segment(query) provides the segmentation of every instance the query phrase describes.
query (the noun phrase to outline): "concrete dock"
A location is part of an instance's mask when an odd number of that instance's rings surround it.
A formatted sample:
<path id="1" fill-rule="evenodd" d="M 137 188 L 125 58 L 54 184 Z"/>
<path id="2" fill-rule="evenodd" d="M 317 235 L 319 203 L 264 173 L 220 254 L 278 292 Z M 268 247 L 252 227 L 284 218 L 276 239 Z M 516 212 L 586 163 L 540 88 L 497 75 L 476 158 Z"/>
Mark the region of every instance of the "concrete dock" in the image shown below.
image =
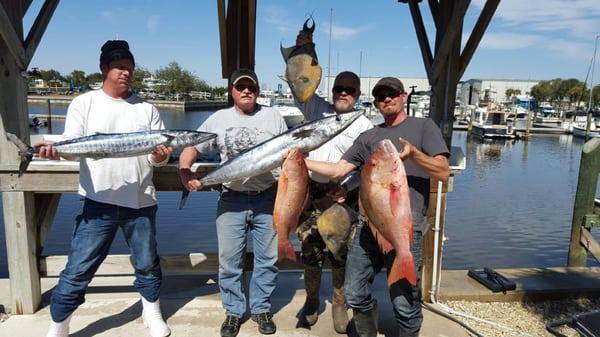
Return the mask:
<path id="1" fill-rule="evenodd" d="M 108 336 L 150 336 L 140 318 L 142 307 L 137 293 L 132 285 L 133 276 L 109 277 L 96 277 L 91 284 L 86 297 L 86 302 L 75 312 L 71 322 L 71 337 Z M 161 301 L 162 312 L 172 331 L 172 336 L 182 337 L 189 336 L 219 336 L 220 326 L 225 316 L 221 305 L 216 274 L 197 274 L 195 275 L 167 275 L 164 279 Z M 278 328 L 275 336 L 307 336 L 322 337 L 339 335 L 333 330 L 331 315 L 331 280 L 329 272 L 324 272 L 321 291 L 322 304 L 319 319 L 316 325 L 309 328 L 300 325 L 297 316 L 304 302 L 305 296 L 301 271 L 286 271 L 279 274 L 278 285 L 272 298 L 274 318 Z M 32 315 L 12 315 L 4 322 L 0 323 L 0 337 L 37 337 L 44 336 L 50 323 L 50 317 L 48 304 L 51 290 L 56 284 L 57 278 L 42 278 L 43 307 Z M 379 336 L 397 336 L 397 330 L 388 295 L 385 274 L 380 272 L 375 282 L 375 295 L 379 304 Z M 421 337 L 468 337 L 467 331 L 455 323 L 424 309 L 425 318 Z M 248 319 L 243 323 L 238 337 L 259 336 L 256 323 Z M 10 302 L 8 291 L 8 280 L 4 279 L 0 281 L 0 304 L 5 305 Z M 349 336 L 354 335 L 350 326 Z"/>

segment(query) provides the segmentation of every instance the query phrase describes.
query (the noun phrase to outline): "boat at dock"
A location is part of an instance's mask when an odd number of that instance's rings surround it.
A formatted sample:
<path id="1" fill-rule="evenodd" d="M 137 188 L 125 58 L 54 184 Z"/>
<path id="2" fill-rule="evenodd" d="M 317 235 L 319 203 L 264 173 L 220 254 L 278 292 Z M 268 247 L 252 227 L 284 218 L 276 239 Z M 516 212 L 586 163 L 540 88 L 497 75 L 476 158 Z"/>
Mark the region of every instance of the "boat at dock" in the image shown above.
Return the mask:
<path id="1" fill-rule="evenodd" d="M 587 130 L 586 129 L 586 125 L 584 124 L 573 124 L 572 127 L 572 132 L 573 136 L 578 137 L 586 137 Z M 592 122 L 590 125 L 589 136 L 591 138 L 599 138 L 600 136 L 600 128 L 596 127 L 596 123 Z"/>
<path id="2" fill-rule="evenodd" d="M 286 99 L 274 98 L 263 96 L 259 96 L 257 99 L 257 103 L 264 106 L 268 106 L 273 108 L 277 110 L 283 117 L 288 127 L 292 127 L 298 125 L 304 121 L 304 116 L 293 100 L 294 99 Z"/>
<path id="3" fill-rule="evenodd" d="M 472 123 L 472 133 L 477 136 L 484 138 L 516 138 L 517 136 L 513 123 L 507 123 L 507 112 L 496 110 L 488 111 L 487 108 L 476 108 L 475 119 Z"/>

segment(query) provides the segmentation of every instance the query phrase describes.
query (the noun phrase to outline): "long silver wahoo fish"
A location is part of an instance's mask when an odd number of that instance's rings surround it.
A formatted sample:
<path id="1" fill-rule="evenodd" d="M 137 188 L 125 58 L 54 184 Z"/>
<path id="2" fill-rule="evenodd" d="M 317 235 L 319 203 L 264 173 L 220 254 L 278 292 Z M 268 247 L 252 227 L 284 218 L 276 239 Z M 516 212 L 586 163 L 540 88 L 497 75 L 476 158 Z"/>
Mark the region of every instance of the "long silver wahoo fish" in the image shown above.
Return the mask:
<path id="1" fill-rule="evenodd" d="M 198 144 L 215 138 L 217 135 L 213 133 L 202 132 L 187 130 L 165 129 L 161 130 L 154 130 L 124 133 L 102 133 L 56 142 L 52 144 L 60 156 L 64 155 L 97 159 L 106 158 L 132 157 L 151 153 L 154 148 L 159 145 L 163 145 L 174 148 L 181 148 Z M 34 148 L 26 144 L 15 135 L 10 133 L 6 133 L 6 137 L 16 145 L 18 149 L 18 153 L 21 158 L 21 162 L 19 168 L 19 177 L 25 172 L 34 154 L 39 152 L 39 148 Z"/>
<path id="2" fill-rule="evenodd" d="M 250 178 L 267 172 L 281 165 L 284 160 L 283 155 L 293 148 L 299 148 L 301 152 L 307 153 L 319 147 L 351 125 L 364 112 L 359 111 L 335 115 L 326 117 L 298 126 L 259 144 L 241 153 L 209 173 L 199 180 L 204 185 L 213 185 Z"/>

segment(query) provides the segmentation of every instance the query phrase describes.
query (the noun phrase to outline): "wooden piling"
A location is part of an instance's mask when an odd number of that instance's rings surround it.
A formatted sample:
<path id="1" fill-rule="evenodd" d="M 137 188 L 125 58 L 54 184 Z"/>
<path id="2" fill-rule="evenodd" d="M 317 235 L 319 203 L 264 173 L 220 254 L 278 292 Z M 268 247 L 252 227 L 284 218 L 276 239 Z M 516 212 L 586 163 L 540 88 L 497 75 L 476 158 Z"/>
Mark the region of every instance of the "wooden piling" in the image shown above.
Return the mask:
<path id="1" fill-rule="evenodd" d="M 581 235 L 582 227 L 590 230 L 591 224 L 584 221 L 594 214 L 595 204 L 595 198 L 598 180 L 598 175 L 600 171 L 600 138 L 593 138 L 584 144 L 582 151 L 577 188 L 574 207 L 569 250 L 568 257 L 568 267 L 582 267 L 586 266 L 587 254 L 587 250 L 581 243 Z"/>

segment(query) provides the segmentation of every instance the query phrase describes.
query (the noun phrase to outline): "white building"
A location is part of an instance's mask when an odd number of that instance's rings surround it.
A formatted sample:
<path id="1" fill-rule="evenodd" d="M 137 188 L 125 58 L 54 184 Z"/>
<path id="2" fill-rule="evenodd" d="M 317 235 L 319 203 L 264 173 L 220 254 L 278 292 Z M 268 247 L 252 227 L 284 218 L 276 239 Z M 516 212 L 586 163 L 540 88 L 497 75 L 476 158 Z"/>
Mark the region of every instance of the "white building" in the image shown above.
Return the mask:
<path id="1" fill-rule="evenodd" d="M 507 89 L 515 89 L 521 91 L 520 95 L 529 96 L 532 87 L 539 83 L 539 80 L 522 80 L 500 79 L 470 79 L 466 81 L 460 82 L 457 89 L 457 99 L 461 101 L 463 105 L 477 105 L 482 100 L 486 100 L 494 102 L 503 102 L 507 100 L 506 93 Z"/>

